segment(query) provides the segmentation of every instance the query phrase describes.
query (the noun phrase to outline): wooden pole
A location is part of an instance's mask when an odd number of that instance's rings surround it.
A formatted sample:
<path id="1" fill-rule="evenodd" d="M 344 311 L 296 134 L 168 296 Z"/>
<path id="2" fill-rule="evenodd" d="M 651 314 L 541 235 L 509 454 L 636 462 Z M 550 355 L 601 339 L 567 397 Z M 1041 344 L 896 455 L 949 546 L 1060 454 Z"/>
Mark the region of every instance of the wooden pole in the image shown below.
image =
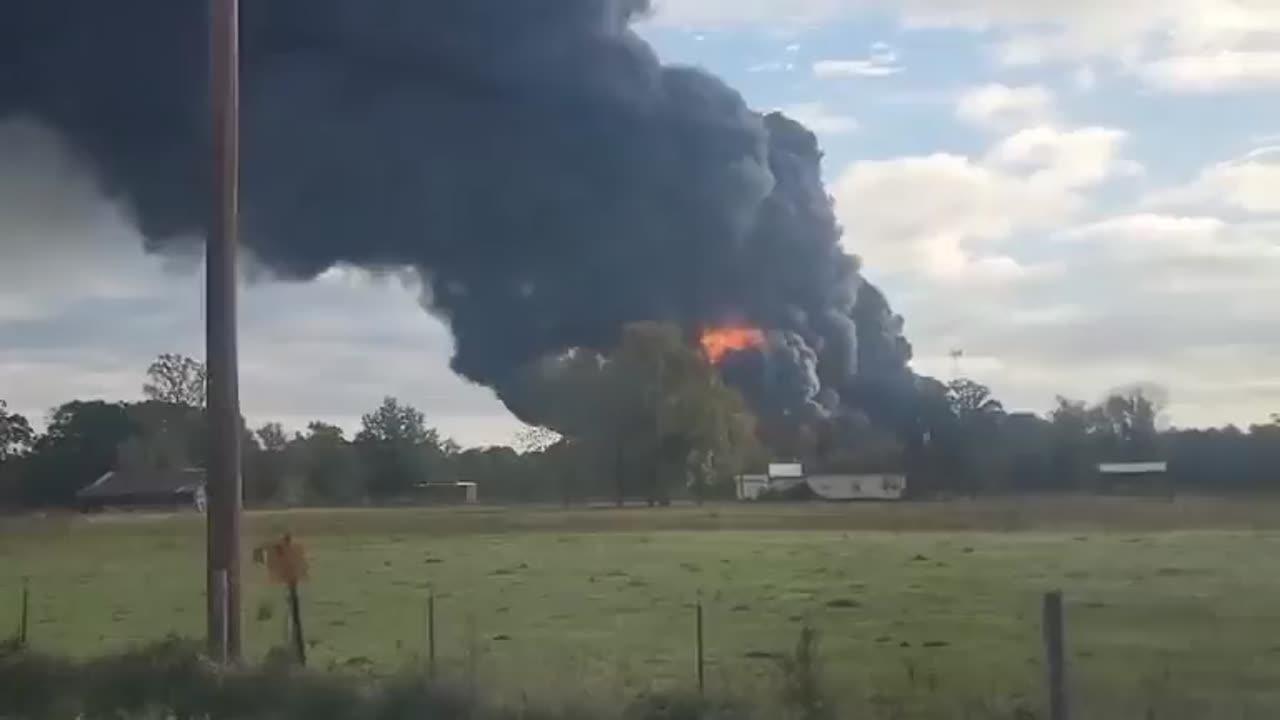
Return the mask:
<path id="1" fill-rule="evenodd" d="M 696 637 L 696 668 L 699 695 L 704 694 L 705 688 L 704 619 L 703 605 L 701 596 L 699 594 L 696 605 L 696 625 L 695 629 Z"/>
<path id="2" fill-rule="evenodd" d="M 237 663 L 241 656 L 241 614 L 240 601 L 241 425 L 238 385 L 237 332 L 237 256 L 239 213 L 239 0 L 210 0 L 210 85 L 212 116 L 211 195 L 206 267 L 206 293 L 207 415 L 209 434 L 207 541 L 208 623 L 207 630 L 211 656 Z M 225 587 L 221 593 L 214 592 L 219 572 Z M 214 606 L 216 597 L 225 601 L 220 609 Z"/>
<path id="3" fill-rule="evenodd" d="M 293 640 L 296 658 L 300 666 L 305 667 L 307 663 L 305 643 L 298 588 L 297 583 L 289 583 L 288 588 L 288 596 L 290 615 L 292 621 L 293 635 Z"/>
<path id="4" fill-rule="evenodd" d="M 1069 711 L 1066 687 L 1066 667 L 1064 629 L 1063 597 L 1060 590 L 1045 594 L 1043 601 L 1043 625 L 1046 654 L 1050 720 L 1069 720 Z"/>
<path id="5" fill-rule="evenodd" d="M 434 679 L 436 675 L 436 641 L 435 610 L 436 600 L 433 588 L 429 592 L 427 607 L 427 637 L 428 669 L 429 677 Z"/>
<path id="6" fill-rule="evenodd" d="M 20 618 L 18 638 L 19 647 L 23 648 L 27 647 L 29 638 L 28 634 L 29 620 L 29 579 L 24 577 L 22 587 L 20 610 Z"/>
<path id="7" fill-rule="evenodd" d="M 209 590 L 210 595 L 209 604 L 212 609 L 211 623 L 215 624 L 220 635 L 210 637 L 210 657 L 221 665 L 228 662 L 226 633 L 228 625 L 225 619 L 227 603 L 227 573 L 223 570 L 218 570 L 211 574 L 212 581 Z"/>

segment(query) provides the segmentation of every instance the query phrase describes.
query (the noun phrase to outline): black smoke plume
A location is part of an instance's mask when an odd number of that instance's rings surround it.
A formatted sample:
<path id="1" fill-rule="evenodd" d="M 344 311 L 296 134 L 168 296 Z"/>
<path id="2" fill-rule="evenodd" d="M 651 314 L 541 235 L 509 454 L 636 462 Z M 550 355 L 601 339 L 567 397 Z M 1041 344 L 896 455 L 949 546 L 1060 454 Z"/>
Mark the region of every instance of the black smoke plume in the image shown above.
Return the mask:
<path id="1" fill-rule="evenodd" d="M 341 263 L 373 268 L 415 267 L 429 287 L 425 305 L 449 323 L 456 337 L 455 371 L 507 395 L 521 366 L 571 347 L 608 349 L 632 320 L 672 321 L 692 331 L 734 318 L 762 326 L 774 340 L 755 364 L 732 373 L 761 407 L 833 408 L 840 392 L 903 378 L 908 354 L 897 320 L 840 246 L 841 233 L 820 175 L 821 154 L 813 133 L 783 116 L 754 113 L 735 90 L 699 69 L 664 65 L 630 25 L 649 9 L 647 0 L 243 0 L 244 237 L 255 257 L 283 278 L 305 280 Z M 25 116 L 59 131 L 99 178 L 104 192 L 130 209 L 151 250 L 163 252 L 203 232 L 208 160 L 206 0 L 6 0 L 0 12 L 0 117 Z M 518 408 L 525 419 L 537 421 L 537 408 Z"/>

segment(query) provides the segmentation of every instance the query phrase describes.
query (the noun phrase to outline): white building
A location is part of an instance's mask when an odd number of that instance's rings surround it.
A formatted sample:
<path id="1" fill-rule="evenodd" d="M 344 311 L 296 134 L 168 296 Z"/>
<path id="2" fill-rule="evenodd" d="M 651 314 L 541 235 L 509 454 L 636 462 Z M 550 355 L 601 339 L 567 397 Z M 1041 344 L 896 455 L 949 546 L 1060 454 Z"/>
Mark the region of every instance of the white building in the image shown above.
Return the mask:
<path id="1" fill-rule="evenodd" d="M 799 463 L 775 463 L 768 466 L 768 475 L 746 474 L 736 477 L 736 495 L 738 500 L 749 501 L 758 500 L 762 495 L 785 493 L 801 485 L 806 485 L 818 499 L 832 501 L 892 501 L 904 499 L 906 492 L 906 477 L 901 474 L 827 474 L 807 476 Z"/>
<path id="2" fill-rule="evenodd" d="M 745 501 L 753 501 L 758 499 L 765 491 L 769 489 L 769 477 L 766 475 L 750 474 L 739 475 L 736 479 L 736 496 L 738 500 Z"/>
<path id="3" fill-rule="evenodd" d="M 886 501 L 903 499 L 906 491 L 906 477 L 900 474 L 867 474 L 861 475 L 843 474 L 812 475 L 805 479 L 810 488 L 820 499 L 833 501 L 874 500 Z"/>

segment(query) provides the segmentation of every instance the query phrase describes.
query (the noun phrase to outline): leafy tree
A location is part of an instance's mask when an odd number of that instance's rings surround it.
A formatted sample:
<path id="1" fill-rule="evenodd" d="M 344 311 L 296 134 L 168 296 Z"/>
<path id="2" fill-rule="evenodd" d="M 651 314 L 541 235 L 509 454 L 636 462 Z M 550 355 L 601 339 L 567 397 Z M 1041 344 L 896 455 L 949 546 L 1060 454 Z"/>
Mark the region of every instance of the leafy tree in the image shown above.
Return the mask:
<path id="1" fill-rule="evenodd" d="M 598 366 L 598 372 L 579 372 L 589 385 L 572 393 L 586 402 L 581 412 L 585 421 L 579 435 L 601 472 L 614 477 L 614 496 L 620 504 L 629 492 L 642 491 L 651 504 L 666 503 L 675 488 L 688 488 L 701 497 L 710 485 L 728 479 L 745 465 L 752 452 L 757 452 L 754 419 L 739 394 L 724 384 L 719 374 L 701 354 L 691 349 L 676 328 L 652 323 L 640 323 L 626 327 L 620 347 Z"/>
<path id="2" fill-rule="evenodd" d="M 4 400 L 0 400 L 0 464 L 4 463 L 25 453 L 34 441 L 35 436 L 28 419 L 17 413 L 8 412 L 8 405 Z"/>
<path id="3" fill-rule="evenodd" d="M 146 401 L 125 406 L 126 411 L 136 428 L 136 434 L 121 445 L 118 455 L 120 469 L 139 471 L 160 470 L 178 470 L 194 467 L 204 467 L 207 456 L 207 426 L 204 410 L 192 406 L 158 401 Z"/>
<path id="4" fill-rule="evenodd" d="M 946 396 L 950 410 L 949 418 L 939 424 L 934 440 L 942 454 L 947 471 L 953 479 L 950 484 L 951 489 L 970 495 L 996 483 L 1002 459 L 999 455 L 1001 424 L 1005 416 L 1002 404 L 994 398 L 988 387 L 969 379 L 958 379 L 946 384 Z"/>
<path id="5" fill-rule="evenodd" d="M 306 435 L 300 437 L 290 445 L 291 461 L 302 481 L 302 492 L 307 502 L 349 504 L 363 499 L 367 491 L 366 469 L 362 466 L 360 454 L 352 443 L 348 442 L 342 429 L 338 427 L 319 422 L 314 422 L 309 425 Z"/>
<path id="6" fill-rule="evenodd" d="M 1103 442 L 1103 452 L 1108 460 L 1148 460 L 1158 457 L 1160 451 L 1157 425 L 1166 401 L 1166 392 L 1154 386 L 1140 384 L 1112 392 L 1095 411 L 1094 420 Z"/>
<path id="7" fill-rule="evenodd" d="M 1059 396 L 1056 400 L 1056 405 L 1049 415 L 1050 428 L 1049 465 L 1054 488 L 1065 490 L 1082 490 L 1092 486 L 1097 460 L 1097 443 L 1095 435 L 1097 428 L 1097 414 L 1084 403 Z"/>
<path id="8" fill-rule="evenodd" d="M 207 371 L 204 364 L 191 358 L 177 354 L 161 354 L 147 369 L 147 380 L 143 387 L 144 394 L 149 400 L 194 408 L 204 408 L 206 400 Z"/>
<path id="9" fill-rule="evenodd" d="M 947 394 L 954 416 L 962 423 L 987 420 L 1003 413 L 1004 409 L 1000 401 L 994 398 L 989 387 L 968 379 L 955 379 L 947 385 Z"/>
<path id="10" fill-rule="evenodd" d="M 289 439 L 283 427 L 280 423 L 271 422 L 265 424 L 254 432 L 259 445 L 264 452 L 282 452 L 288 448 Z"/>
<path id="11" fill-rule="evenodd" d="M 97 401 L 73 401 L 52 410 L 46 432 L 36 440 L 22 483 L 24 500 L 32 506 L 70 504 L 76 492 L 115 467 L 121 445 L 138 434 L 139 429 L 126 404 Z"/>
<path id="12" fill-rule="evenodd" d="M 289 439 L 280 423 L 267 423 L 253 432 L 244 447 L 245 481 L 245 499 L 249 504 L 260 505 L 285 500 L 284 489 L 292 470 L 290 460 Z"/>
<path id="13" fill-rule="evenodd" d="M 388 396 L 377 409 L 362 418 L 362 429 L 355 439 L 367 474 L 368 490 L 372 496 L 382 498 L 402 497 L 410 493 L 417 484 L 441 478 L 445 469 L 444 460 L 458 448 L 451 442 L 443 441 L 436 429 L 426 427 L 424 415 L 419 410 Z"/>
<path id="14" fill-rule="evenodd" d="M 27 419 L 19 414 L 9 412 L 6 402 L 0 399 L 0 508 L 10 505 L 16 505 L 20 499 L 19 482 L 21 475 L 21 464 L 34 441 L 34 433 Z"/>

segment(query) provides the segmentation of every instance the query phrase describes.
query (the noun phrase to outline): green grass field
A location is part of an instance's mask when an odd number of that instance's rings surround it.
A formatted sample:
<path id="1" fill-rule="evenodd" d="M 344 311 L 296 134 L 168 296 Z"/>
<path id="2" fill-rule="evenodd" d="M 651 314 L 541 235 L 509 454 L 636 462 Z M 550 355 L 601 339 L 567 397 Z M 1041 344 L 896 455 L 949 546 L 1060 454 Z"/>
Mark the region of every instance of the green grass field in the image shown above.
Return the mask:
<path id="1" fill-rule="evenodd" d="M 1264 717 L 1280 716 L 1280 501 L 971 501 L 887 506 L 728 506 L 650 510 L 471 509 L 330 511 L 250 514 L 248 547 L 288 528 L 307 546 L 312 569 L 303 600 L 313 664 L 356 672 L 390 671 L 422 658 L 428 588 L 437 594 L 438 653 L 443 670 L 508 699 L 613 701 L 652 687 L 692 686 L 694 604 L 700 592 L 705 603 L 708 688 L 738 696 L 772 692 L 780 657 L 791 651 L 804 622 L 822 631 L 822 658 L 832 692 L 853 704 L 904 703 L 952 708 L 1041 704 L 1039 604 L 1043 591 L 1061 587 L 1067 594 L 1072 692 L 1086 717 Z M 40 650 L 88 656 L 174 633 L 199 637 L 203 630 L 203 519 L 188 517 L 102 516 L 0 520 L 0 636 L 17 624 L 21 578 L 30 578 L 32 644 Z M 251 656 L 259 657 L 284 640 L 283 598 L 258 566 L 246 565 L 245 629 Z"/>

